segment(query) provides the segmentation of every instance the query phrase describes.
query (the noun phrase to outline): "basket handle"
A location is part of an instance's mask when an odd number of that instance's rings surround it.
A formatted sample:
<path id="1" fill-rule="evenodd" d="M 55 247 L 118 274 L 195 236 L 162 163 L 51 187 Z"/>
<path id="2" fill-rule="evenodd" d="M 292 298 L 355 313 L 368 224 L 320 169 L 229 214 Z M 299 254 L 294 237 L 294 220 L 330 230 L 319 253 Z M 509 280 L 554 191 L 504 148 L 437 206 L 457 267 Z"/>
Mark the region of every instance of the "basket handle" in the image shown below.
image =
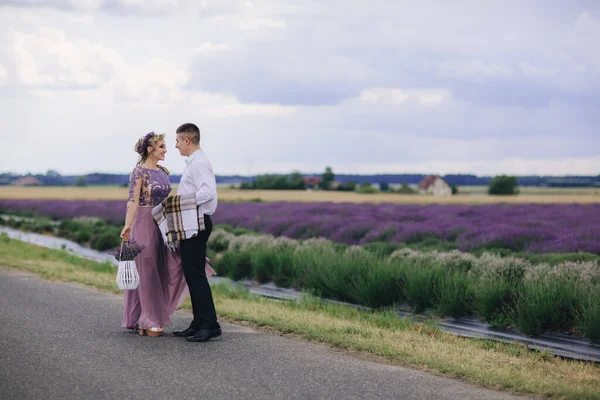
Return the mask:
<path id="1" fill-rule="evenodd" d="M 120 250 L 119 261 L 123 260 L 122 259 L 122 254 L 124 241 L 122 239 L 121 248 Z"/>

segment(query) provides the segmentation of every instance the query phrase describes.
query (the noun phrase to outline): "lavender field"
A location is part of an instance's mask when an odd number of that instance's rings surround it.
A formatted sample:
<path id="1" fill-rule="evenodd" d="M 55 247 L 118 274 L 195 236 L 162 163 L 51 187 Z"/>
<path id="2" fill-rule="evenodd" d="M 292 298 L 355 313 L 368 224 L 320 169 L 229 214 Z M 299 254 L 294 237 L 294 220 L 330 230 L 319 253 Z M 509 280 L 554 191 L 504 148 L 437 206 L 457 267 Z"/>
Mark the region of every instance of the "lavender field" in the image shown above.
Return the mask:
<path id="1" fill-rule="evenodd" d="M 361 245 L 378 241 L 416 243 L 428 240 L 434 240 L 454 243 L 459 250 L 467 251 L 480 248 L 500 248 L 538 253 L 586 252 L 600 254 L 600 204 L 505 204 L 483 205 L 425 205 L 326 203 L 222 203 L 214 217 L 216 224 L 226 224 L 266 233 L 298 239 L 313 237 L 322 237 L 343 243 Z M 60 219 L 84 216 L 94 216 L 118 223 L 124 219 L 125 205 L 124 201 L 62 200 L 24 200 L 0 199 L 0 210 L 25 212 L 30 211 L 36 215 Z"/>

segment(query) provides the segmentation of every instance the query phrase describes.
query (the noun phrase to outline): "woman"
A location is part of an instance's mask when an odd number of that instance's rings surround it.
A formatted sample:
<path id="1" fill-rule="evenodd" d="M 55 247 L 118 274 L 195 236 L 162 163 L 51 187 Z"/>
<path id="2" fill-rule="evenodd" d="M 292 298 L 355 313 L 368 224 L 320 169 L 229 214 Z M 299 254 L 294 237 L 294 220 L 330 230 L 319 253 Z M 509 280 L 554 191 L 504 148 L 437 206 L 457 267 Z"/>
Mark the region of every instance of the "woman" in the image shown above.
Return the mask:
<path id="1" fill-rule="evenodd" d="M 168 170 L 157 163 L 165 159 L 166 149 L 164 135 L 151 132 L 138 140 L 134 149 L 141 157 L 131 173 L 129 194 L 125 224 L 120 236 L 124 240 L 134 240 L 145 248 L 136 256 L 135 261 L 139 276 L 139 285 L 136 290 L 125 290 L 124 312 L 122 326 L 134 330 L 139 330 L 140 335 L 162 336 L 163 328 L 171 323 L 170 316 L 183 302 L 189 292 L 184 277 L 179 253 L 174 253 L 169 250 L 163 241 L 160 231 L 151 214 L 152 208 L 162 202 L 169 194 L 171 190 Z M 206 268 L 207 277 L 216 273 L 207 263 Z"/>

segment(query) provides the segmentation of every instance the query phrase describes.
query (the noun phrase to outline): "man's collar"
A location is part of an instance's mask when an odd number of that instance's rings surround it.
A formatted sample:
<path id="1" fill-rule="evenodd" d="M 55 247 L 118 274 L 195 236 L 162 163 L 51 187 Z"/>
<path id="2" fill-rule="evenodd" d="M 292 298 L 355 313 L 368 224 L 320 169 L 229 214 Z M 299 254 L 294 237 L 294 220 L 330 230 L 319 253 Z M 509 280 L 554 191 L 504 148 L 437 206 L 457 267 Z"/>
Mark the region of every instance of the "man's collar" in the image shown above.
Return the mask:
<path id="1" fill-rule="evenodd" d="M 201 149 L 198 149 L 188 156 L 185 160 L 186 164 L 188 164 L 192 162 L 198 155 L 201 151 Z"/>

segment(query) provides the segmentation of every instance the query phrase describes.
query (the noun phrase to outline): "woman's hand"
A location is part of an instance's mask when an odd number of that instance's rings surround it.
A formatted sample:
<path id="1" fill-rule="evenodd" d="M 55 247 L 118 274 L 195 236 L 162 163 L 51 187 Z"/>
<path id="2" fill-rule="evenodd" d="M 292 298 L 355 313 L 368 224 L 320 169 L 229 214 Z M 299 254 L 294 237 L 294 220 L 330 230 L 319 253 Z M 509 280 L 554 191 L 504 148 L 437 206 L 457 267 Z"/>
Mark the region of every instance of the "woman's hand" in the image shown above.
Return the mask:
<path id="1" fill-rule="evenodd" d="M 120 236 L 124 241 L 128 241 L 130 238 L 130 234 L 131 226 L 126 224 L 121 232 Z"/>

